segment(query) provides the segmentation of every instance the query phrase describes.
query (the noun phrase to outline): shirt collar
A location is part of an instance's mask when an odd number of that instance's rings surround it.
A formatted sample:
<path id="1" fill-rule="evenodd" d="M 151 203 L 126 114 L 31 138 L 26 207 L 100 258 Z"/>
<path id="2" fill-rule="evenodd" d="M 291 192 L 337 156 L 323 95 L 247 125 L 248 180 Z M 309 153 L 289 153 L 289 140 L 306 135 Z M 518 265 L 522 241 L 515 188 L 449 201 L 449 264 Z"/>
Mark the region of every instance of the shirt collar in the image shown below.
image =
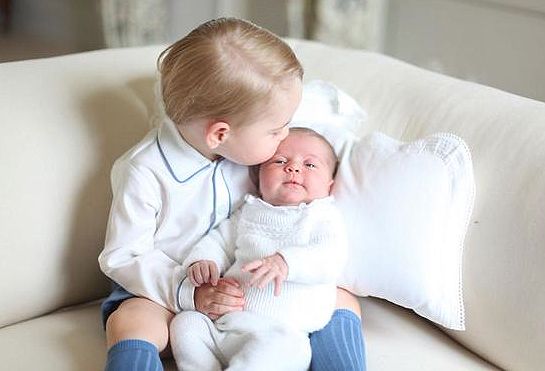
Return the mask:
<path id="1" fill-rule="evenodd" d="M 157 142 L 157 146 L 161 156 L 166 166 L 171 174 L 178 183 L 183 183 L 189 180 L 194 176 L 208 168 L 218 161 L 211 161 L 205 157 L 183 139 L 172 120 L 165 116 L 162 121 L 158 131 Z"/>

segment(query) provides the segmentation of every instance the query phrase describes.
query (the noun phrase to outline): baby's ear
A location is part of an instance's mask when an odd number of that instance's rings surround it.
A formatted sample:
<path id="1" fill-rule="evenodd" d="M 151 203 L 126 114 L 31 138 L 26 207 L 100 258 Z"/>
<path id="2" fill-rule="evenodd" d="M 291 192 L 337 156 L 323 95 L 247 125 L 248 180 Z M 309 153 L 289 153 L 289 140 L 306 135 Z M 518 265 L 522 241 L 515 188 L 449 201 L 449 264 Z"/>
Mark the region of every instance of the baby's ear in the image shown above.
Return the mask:
<path id="1" fill-rule="evenodd" d="M 205 132 L 205 137 L 207 146 L 211 149 L 215 149 L 226 140 L 230 133 L 230 126 L 228 123 L 221 121 L 216 121 L 214 122 L 210 122 L 207 126 Z"/>
<path id="2" fill-rule="evenodd" d="M 332 188 L 334 184 L 334 179 L 331 179 L 329 185 L 329 192 L 327 193 L 331 194 Z"/>

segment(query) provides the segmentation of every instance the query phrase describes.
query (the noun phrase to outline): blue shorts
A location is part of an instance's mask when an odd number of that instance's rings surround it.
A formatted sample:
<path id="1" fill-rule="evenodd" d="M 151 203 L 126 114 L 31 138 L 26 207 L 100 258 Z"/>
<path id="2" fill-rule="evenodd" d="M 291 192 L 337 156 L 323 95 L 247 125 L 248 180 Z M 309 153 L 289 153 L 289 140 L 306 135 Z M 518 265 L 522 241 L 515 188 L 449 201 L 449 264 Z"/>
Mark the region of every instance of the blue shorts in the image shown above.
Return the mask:
<path id="1" fill-rule="evenodd" d="M 135 297 L 135 295 L 131 294 L 118 284 L 112 281 L 112 291 L 108 297 L 102 302 L 101 307 L 102 319 L 104 328 L 105 328 L 108 317 L 117 309 L 122 302 L 130 298 Z"/>

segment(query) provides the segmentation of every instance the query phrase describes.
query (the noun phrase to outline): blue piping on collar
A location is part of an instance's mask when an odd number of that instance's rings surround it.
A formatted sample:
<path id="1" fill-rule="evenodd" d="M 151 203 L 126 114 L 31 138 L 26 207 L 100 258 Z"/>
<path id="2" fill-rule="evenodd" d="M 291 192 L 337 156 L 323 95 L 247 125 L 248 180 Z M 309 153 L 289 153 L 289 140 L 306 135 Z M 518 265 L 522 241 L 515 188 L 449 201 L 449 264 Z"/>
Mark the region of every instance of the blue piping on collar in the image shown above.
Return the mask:
<path id="1" fill-rule="evenodd" d="M 210 167 L 212 163 L 207 164 L 185 179 L 183 180 L 178 179 L 173 170 L 165 155 L 160 143 L 158 135 L 156 139 L 157 146 L 164 163 L 171 175 L 178 183 L 182 184 L 190 180 L 195 176 L 206 169 Z M 213 194 L 213 210 L 209 226 L 204 234 L 204 235 L 208 234 L 213 227 L 216 221 L 217 198 L 216 191 L 216 174 L 218 166 L 223 159 L 221 159 L 216 162 L 214 169 L 212 178 Z M 220 169 L 221 175 L 228 193 L 228 203 L 229 207 L 228 212 L 228 218 L 231 214 L 231 194 L 223 173 L 222 169 Z M 181 286 L 177 289 L 179 290 Z"/>
<path id="2" fill-rule="evenodd" d="M 198 170 L 194 173 L 183 180 L 178 179 L 166 157 L 160 144 L 159 138 L 157 135 L 156 141 L 158 149 L 163 160 L 167 168 L 171 175 L 175 180 L 177 182 L 181 184 L 182 184 L 188 181 L 199 173 L 208 168 L 211 164 L 211 163 L 208 164 Z"/>

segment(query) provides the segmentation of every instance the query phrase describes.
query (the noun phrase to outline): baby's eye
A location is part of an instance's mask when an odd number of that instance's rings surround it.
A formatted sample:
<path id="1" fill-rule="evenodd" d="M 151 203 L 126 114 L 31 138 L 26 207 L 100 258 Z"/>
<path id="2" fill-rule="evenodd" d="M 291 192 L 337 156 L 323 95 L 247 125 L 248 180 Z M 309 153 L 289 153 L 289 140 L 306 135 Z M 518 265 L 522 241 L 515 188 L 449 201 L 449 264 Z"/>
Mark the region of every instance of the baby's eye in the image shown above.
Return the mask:
<path id="1" fill-rule="evenodd" d="M 304 165 L 308 168 L 312 169 L 316 168 L 316 165 L 312 163 L 307 163 Z"/>
<path id="2" fill-rule="evenodd" d="M 277 159 L 273 161 L 273 163 L 278 164 L 285 164 L 286 162 L 285 160 L 281 159 Z"/>

